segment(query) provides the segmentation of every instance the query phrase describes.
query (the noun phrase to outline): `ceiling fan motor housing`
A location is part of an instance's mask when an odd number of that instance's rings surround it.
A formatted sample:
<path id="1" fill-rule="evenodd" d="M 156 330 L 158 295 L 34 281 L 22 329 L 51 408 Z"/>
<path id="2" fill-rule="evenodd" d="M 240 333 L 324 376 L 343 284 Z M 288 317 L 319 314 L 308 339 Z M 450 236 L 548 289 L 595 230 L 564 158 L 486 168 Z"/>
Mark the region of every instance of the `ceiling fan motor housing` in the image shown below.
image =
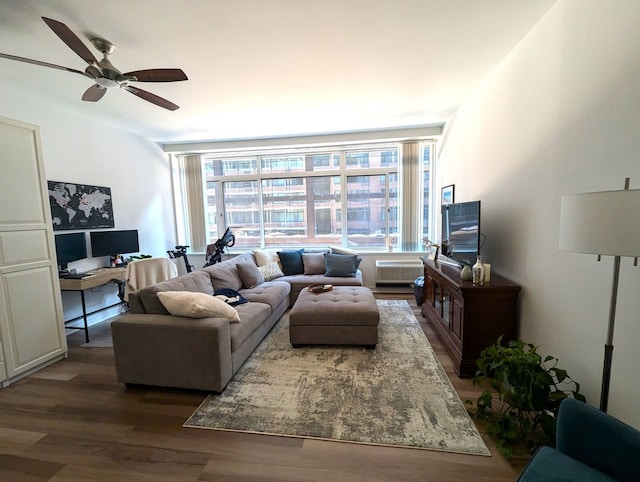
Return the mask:
<path id="1" fill-rule="evenodd" d="M 96 49 L 105 55 L 109 55 L 116 51 L 114 44 L 107 40 L 100 38 L 93 38 L 89 39 Z"/>

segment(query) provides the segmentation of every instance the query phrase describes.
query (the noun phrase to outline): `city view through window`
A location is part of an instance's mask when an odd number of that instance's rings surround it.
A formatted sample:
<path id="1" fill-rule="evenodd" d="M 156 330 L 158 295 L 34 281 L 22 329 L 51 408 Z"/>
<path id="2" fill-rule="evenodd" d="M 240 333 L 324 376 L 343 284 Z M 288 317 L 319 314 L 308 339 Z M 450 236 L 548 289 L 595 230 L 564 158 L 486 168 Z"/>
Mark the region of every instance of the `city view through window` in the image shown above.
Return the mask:
<path id="1" fill-rule="evenodd" d="M 206 184 L 206 218 L 209 243 L 214 242 L 228 225 L 235 235 L 235 246 L 241 248 L 328 245 L 344 245 L 357 248 L 384 248 L 398 245 L 401 236 L 400 225 L 401 197 L 400 174 L 400 145 L 327 152 L 292 153 L 242 156 L 220 156 L 208 155 L 202 157 L 204 179 Z M 420 220 L 422 237 L 428 236 L 430 148 L 426 146 L 422 151 L 420 184 L 424 218 Z"/>

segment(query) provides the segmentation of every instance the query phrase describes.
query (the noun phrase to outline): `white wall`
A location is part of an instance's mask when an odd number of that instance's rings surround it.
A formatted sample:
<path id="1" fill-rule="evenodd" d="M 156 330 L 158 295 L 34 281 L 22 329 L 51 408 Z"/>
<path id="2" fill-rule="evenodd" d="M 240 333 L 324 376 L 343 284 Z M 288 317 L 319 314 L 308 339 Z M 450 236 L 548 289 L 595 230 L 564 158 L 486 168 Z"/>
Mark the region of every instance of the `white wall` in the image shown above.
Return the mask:
<path id="1" fill-rule="evenodd" d="M 488 236 L 483 252 L 493 269 L 521 284 L 520 311 L 520 337 L 541 347 L 541 352 L 559 357 L 561 366 L 582 384 L 582 390 L 590 403 L 598 407 L 612 276 L 612 259 L 605 258 L 598 264 L 595 257 L 558 251 L 559 202 L 562 194 L 621 189 L 625 177 L 631 177 L 631 188 L 640 188 L 639 125 L 640 75 L 640 3 L 635 0 L 560 0 L 461 108 L 445 131 L 439 162 L 438 185 L 455 184 L 456 201 L 482 200 L 482 231 Z M 623 259 L 618 302 L 609 412 L 640 429 L 640 413 L 636 408 L 640 393 L 636 368 L 640 361 L 640 319 L 640 267 L 634 268 L 630 259 Z"/>
<path id="2" fill-rule="evenodd" d="M 0 82 L 0 115 L 39 126 L 41 131 L 46 179 L 110 187 L 112 192 L 115 223 L 115 229 L 139 229 L 141 252 L 157 256 L 166 256 L 166 250 L 175 247 L 175 233 L 169 165 L 167 155 L 154 143 L 76 113 L 67 106 L 59 105 L 30 91 L 24 91 L 18 85 Z M 116 285 L 107 285 L 102 290 L 98 288 L 87 293 L 88 310 L 118 302 Z M 78 293 L 64 293 L 63 298 L 66 320 L 81 315 L 81 310 Z M 91 258 L 70 264 L 70 268 L 86 270 L 106 264 L 106 258 Z"/>

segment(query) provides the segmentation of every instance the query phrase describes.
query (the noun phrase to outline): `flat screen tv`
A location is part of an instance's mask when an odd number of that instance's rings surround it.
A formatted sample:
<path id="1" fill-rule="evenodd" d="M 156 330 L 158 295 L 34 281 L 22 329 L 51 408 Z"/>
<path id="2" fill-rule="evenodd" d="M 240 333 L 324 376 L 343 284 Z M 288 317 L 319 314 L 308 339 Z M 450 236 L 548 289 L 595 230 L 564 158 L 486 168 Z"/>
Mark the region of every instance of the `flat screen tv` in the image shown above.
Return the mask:
<path id="1" fill-rule="evenodd" d="M 480 242 L 481 238 L 480 225 L 480 201 L 474 201 L 470 202 L 458 203 L 446 205 L 442 207 L 442 253 L 447 257 L 454 260 L 461 265 L 465 264 L 470 265 L 474 264 L 480 251 Z"/>
<path id="2" fill-rule="evenodd" d="M 55 243 L 57 263 L 60 271 L 67 270 L 68 263 L 87 258 L 87 246 L 85 232 L 80 232 L 78 233 L 72 233 L 55 235 Z"/>
<path id="3" fill-rule="evenodd" d="M 91 248 L 92 256 L 96 257 L 105 256 L 112 256 L 139 252 L 138 230 L 118 230 L 114 231 L 94 231 L 90 232 Z"/>

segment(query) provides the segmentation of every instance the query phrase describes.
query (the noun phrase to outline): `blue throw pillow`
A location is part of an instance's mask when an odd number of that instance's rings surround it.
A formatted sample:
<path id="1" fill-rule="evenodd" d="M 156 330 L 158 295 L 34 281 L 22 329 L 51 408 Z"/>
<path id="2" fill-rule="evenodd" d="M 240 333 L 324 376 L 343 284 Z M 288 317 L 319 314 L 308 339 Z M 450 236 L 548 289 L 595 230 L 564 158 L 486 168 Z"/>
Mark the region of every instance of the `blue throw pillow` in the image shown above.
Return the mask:
<path id="1" fill-rule="evenodd" d="M 332 277 L 355 277 L 359 265 L 362 260 L 362 258 L 356 255 L 336 254 L 327 253 L 325 255 L 325 263 L 326 271 L 325 276 Z"/>
<path id="2" fill-rule="evenodd" d="M 298 250 L 282 251 L 278 253 L 282 267 L 283 275 L 289 275 L 304 274 L 304 267 L 302 255 L 304 249 L 300 249 Z"/>

